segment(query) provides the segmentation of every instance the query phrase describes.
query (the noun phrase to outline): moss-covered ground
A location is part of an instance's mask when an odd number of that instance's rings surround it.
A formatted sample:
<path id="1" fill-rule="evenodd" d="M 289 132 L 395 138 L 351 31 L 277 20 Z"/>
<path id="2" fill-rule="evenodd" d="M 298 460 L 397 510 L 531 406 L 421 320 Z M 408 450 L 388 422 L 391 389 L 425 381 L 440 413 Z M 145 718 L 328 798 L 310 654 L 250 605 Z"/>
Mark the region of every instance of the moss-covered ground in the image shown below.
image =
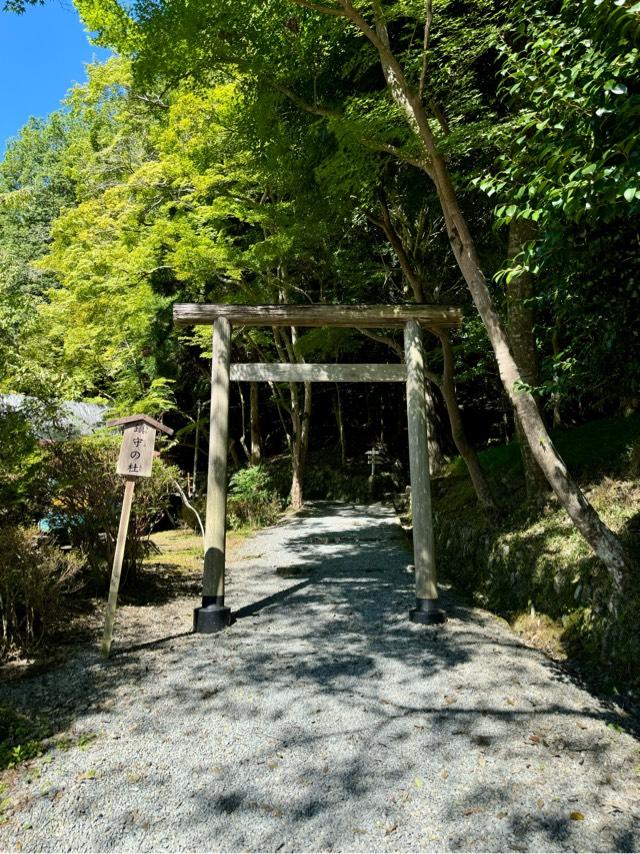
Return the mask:
<path id="1" fill-rule="evenodd" d="M 440 575 L 470 596 L 473 601 L 505 617 L 523 637 L 556 657 L 568 657 L 583 667 L 601 688 L 633 697 L 640 687 L 640 580 L 637 572 L 629 573 L 624 597 L 611 610 L 611 586 L 607 573 L 551 494 L 530 501 L 526 494 L 518 444 L 492 448 L 480 454 L 481 464 L 489 479 L 501 511 L 493 519 L 481 510 L 461 461 L 456 459 L 444 474 L 433 482 L 436 543 Z M 554 442 L 597 511 L 623 541 L 636 567 L 640 561 L 640 417 L 605 419 L 554 433 Z"/>

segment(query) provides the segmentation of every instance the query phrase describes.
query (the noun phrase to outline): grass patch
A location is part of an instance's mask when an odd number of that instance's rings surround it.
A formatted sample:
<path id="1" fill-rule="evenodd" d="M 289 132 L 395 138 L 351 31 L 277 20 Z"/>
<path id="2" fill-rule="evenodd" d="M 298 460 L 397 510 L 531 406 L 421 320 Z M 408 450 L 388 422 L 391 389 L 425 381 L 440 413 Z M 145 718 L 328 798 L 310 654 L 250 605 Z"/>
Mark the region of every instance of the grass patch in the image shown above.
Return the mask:
<path id="1" fill-rule="evenodd" d="M 27 715 L 4 703 L 0 708 L 0 770 L 12 769 L 23 762 L 41 755 L 45 751 L 42 742 L 47 736 L 49 732 L 49 727 L 43 719 Z"/>

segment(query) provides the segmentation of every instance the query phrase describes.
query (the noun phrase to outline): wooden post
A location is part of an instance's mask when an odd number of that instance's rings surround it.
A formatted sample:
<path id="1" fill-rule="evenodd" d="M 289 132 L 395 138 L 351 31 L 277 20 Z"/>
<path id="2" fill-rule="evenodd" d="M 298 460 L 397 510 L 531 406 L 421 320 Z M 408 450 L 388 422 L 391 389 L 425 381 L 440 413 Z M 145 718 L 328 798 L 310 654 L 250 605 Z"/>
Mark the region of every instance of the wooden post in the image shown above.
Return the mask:
<path id="1" fill-rule="evenodd" d="M 410 611 L 410 621 L 426 624 L 443 623 L 446 619 L 445 613 L 437 608 L 437 591 L 433 536 L 427 432 L 427 415 L 425 397 L 425 365 L 421 326 L 417 320 L 410 320 L 406 323 L 404 332 L 409 450 L 412 505 L 414 555 L 416 592 L 416 608 Z"/>
<path id="2" fill-rule="evenodd" d="M 213 333 L 212 380 L 210 414 L 208 472 L 207 484 L 202 607 L 194 609 L 194 632 L 211 633 L 219 631 L 230 624 L 230 609 L 224 605 L 225 578 L 226 488 L 228 443 L 228 424 L 231 334 L 231 326 L 227 318 L 219 317 L 214 322 Z"/>
<path id="3" fill-rule="evenodd" d="M 109 657 L 112 640 L 121 572 L 124 554 L 135 483 L 135 479 L 128 479 L 125 483 L 125 488 L 111 578 L 104 630 L 101 648 L 101 654 L 104 659 Z"/>

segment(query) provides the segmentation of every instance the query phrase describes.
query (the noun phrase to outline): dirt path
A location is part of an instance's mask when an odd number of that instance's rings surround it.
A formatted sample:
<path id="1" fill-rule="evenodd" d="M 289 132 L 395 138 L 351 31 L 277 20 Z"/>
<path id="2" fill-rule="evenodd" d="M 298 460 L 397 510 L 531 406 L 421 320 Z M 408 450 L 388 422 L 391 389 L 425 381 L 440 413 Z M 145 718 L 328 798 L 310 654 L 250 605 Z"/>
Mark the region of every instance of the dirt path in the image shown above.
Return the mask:
<path id="1" fill-rule="evenodd" d="M 104 667 L 93 647 L 80 652 L 55 671 L 0 688 L 0 701 L 55 709 L 73 718 L 69 749 L 54 749 L 25 768 L 14 780 L 0 833 L 0 849 L 45 850 L 247 850 L 258 851 L 323 850 L 636 850 L 640 844 L 640 756 L 637 743 L 598 701 L 572 683 L 557 666 L 524 645 L 497 619 L 443 596 L 451 618 L 445 627 L 425 628 L 408 623 L 413 588 L 408 549 L 391 511 L 383 507 L 317 504 L 299 516 L 250 538 L 237 550 L 229 571 L 228 600 L 238 619 L 224 634 L 207 637 L 182 634 L 189 612 L 166 625 L 167 640 L 142 647 L 121 634 L 117 655 Z"/>

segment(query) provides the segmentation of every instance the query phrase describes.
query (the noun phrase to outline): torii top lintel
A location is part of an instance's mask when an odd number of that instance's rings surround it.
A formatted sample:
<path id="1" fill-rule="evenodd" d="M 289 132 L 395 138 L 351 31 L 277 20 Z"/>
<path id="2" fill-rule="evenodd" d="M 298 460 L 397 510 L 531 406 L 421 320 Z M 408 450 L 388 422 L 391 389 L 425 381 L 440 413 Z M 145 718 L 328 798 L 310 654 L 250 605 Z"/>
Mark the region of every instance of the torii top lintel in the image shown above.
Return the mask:
<path id="1" fill-rule="evenodd" d="M 391 305 L 370 304 L 348 305 L 318 304 L 300 305 L 175 304 L 173 308 L 174 322 L 180 326 L 199 324 L 211 324 L 219 318 L 224 318 L 234 325 L 247 326 L 286 326 L 317 327 L 321 326 L 379 328 L 402 327 L 409 321 L 414 320 L 429 329 L 445 329 L 459 326 L 462 319 L 462 310 L 456 307 L 421 304 Z"/>

